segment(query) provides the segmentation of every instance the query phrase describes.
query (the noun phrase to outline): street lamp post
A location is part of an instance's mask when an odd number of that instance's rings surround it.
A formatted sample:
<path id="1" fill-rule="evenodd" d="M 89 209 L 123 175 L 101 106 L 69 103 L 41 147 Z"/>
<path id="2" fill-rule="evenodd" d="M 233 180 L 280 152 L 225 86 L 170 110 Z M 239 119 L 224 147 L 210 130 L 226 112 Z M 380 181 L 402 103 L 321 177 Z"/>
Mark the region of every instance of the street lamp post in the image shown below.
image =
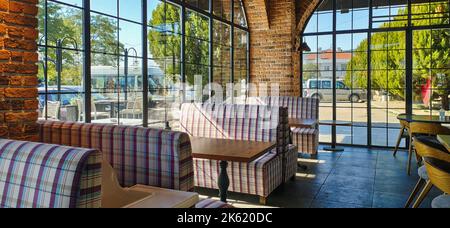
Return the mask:
<path id="1" fill-rule="evenodd" d="M 56 41 L 56 48 L 55 52 L 56 58 L 56 65 L 55 65 L 57 73 L 57 89 L 58 93 L 57 95 L 58 101 L 61 101 L 61 89 L 62 75 L 63 65 L 62 67 L 63 61 L 63 52 L 64 42 L 69 39 L 72 43 L 73 48 L 78 52 L 78 46 L 77 41 L 73 38 L 69 37 L 65 37 Z"/>
<path id="2" fill-rule="evenodd" d="M 129 55 L 130 51 L 134 51 L 134 57 L 137 58 L 138 54 L 136 50 L 137 49 L 131 48 L 127 49 L 125 49 L 124 52 L 125 58 L 124 62 L 125 70 L 124 68 L 125 84 L 125 99 L 127 102 L 128 98 L 128 72 L 129 68 L 128 63 Z"/>
<path id="3" fill-rule="evenodd" d="M 71 44 L 78 54 L 78 45 L 77 41 L 73 38 L 69 37 L 65 37 L 61 39 L 57 39 L 55 43 L 55 49 L 56 47 L 55 54 L 56 58 L 55 60 L 51 59 L 46 56 L 43 61 L 49 61 L 55 64 L 55 68 L 57 73 L 57 92 L 58 90 L 57 96 L 57 100 L 61 102 L 61 90 L 62 84 L 61 86 L 62 77 L 63 65 L 62 67 L 63 61 L 63 50 L 65 41 L 68 40 L 72 42 Z M 44 70 L 46 74 L 48 71 L 46 64 L 44 64 Z M 42 41 L 45 37 L 46 36 L 42 36 L 39 41 L 40 46 Z"/>

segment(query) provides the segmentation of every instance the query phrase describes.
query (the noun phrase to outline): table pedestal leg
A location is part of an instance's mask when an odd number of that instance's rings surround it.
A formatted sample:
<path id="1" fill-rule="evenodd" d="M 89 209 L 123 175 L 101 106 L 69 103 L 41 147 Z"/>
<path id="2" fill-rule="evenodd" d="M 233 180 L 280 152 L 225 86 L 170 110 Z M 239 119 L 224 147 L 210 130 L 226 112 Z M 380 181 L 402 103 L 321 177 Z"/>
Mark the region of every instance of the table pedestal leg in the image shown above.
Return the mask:
<path id="1" fill-rule="evenodd" d="M 218 181 L 218 186 L 219 188 L 221 201 L 226 203 L 227 201 L 227 192 L 230 184 L 229 179 L 227 172 L 228 162 L 226 161 L 221 161 L 220 164 L 220 173 Z"/>

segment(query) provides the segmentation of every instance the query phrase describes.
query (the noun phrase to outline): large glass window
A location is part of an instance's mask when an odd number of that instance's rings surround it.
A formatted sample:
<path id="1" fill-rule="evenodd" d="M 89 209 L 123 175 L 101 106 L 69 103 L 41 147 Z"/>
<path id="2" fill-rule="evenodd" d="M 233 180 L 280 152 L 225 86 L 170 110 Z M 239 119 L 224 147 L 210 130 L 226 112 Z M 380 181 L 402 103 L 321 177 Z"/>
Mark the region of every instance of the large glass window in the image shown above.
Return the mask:
<path id="1" fill-rule="evenodd" d="M 39 2 L 39 54 L 40 58 L 39 73 L 39 104 L 40 118 L 47 119 L 116 124 L 170 128 L 177 128 L 179 104 L 188 101 L 203 101 L 209 98 L 210 93 L 205 92 L 206 85 L 211 82 L 216 82 L 224 86 L 228 83 L 245 81 L 248 77 L 248 30 L 244 7 L 240 0 L 187 0 L 181 1 L 147 0 L 45 0 Z M 90 49 L 86 48 L 90 43 Z"/>
<path id="2" fill-rule="evenodd" d="M 449 101 L 450 63 L 448 58 L 450 21 L 449 14 L 449 2 L 441 0 L 362 0 L 345 1 L 337 0 L 324 0 L 313 15 L 306 27 L 302 38 L 312 50 L 303 53 L 302 64 L 303 96 L 321 98 L 320 120 L 335 120 L 353 123 L 350 127 L 337 127 L 335 133 L 331 127 L 320 126 L 320 142 L 330 143 L 333 139 L 343 144 L 381 146 L 394 146 L 400 126 L 396 115 L 410 111 L 414 114 L 436 114 L 441 107 L 448 110 Z M 408 84 L 412 84 L 413 90 L 407 93 Z M 408 50 L 408 44 L 414 48 Z"/>

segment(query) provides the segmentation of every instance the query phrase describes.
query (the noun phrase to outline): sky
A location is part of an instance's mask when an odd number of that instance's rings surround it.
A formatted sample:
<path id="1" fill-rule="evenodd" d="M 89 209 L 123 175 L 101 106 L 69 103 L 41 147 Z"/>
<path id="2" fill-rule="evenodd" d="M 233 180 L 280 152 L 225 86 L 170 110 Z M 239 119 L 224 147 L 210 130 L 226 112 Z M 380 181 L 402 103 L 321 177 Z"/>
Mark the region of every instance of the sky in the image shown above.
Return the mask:
<path id="1" fill-rule="evenodd" d="M 119 21 L 120 27 L 120 42 L 125 44 L 125 48 L 135 48 L 137 51 L 139 56 L 142 56 L 141 26 L 137 24 L 124 21 Z M 142 13 L 141 12 L 141 0 L 119 0 L 120 12 L 120 17 L 125 18 L 132 21 L 141 22 Z M 91 0 L 91 10 L 114 16 L 117 16 L 117 0 Z M 156 7 L 160 1 L 156 0 L 150 0 L 147 2 L 148 14 L 151 15 L 151 13 Z M 58 0 L 58 1 L 78 6 L 82 7 L 82 0 Z"/>
<path id="2" fill-rule="evenodd" d="M 117 16 L 117 4 L 119 1 L 120 17 L 135 21 L 141 21 L 141 0 L 91 0 L 91 10 L 115 16 Z M 347 13 L 343 13 L 337 12 L 337 30 L 367 29 L 369 22 L 368 16 L 369 12 L 367 8 L 363 9 L 351 10 Z M 142 56 L 142 51 L 141 30 L 139 25 L 123 21 L 120 21 L 120 42 L 125 44 L 126 48 L 135 48 Z M 329 11 L 329 13 L 322 13 L 314 15 L 309 22 L 304 33 L 318 32 L 327 32 L 332 31 L 333 14 Z M 357 48 L 361 41 L 367 38 L 367 33 L 361 33 L 359 34 L 346 34 L 337 36 L 337 47 L 347 51 Z M 332 47 L 332 35 L 318 36 L 309 37 L 305 36 L 305 40 L 312 49 L 313 52 L 317 50 L 319 46 L 323 51 Z M 399 8 L 374 8 L 373 11 L 374 16 L 396 15 Z M 148 0 L 148 15 L 150 16 L 152 12 L 160 1 L 158 0 Z M 82 0 L 60 0 L 58 1 L 80 6 L 82 5 Z M 373 26 L 380 26 L 375 24 Z"/>
<path id="3" fill-rule="evenodd" d="M 347 13 L 342 13 L 338 11 L 336 14 L 336 31 L 348 30 L 368 29 L 369 25 L 369 9 L 357 9 L 359 10 L 354 10 Z M 305 34 L 317 32 L 331 32 L 333 29 L 333 15 L 330 11 L 329 13 L 322 13 L 313 15 L 310 20 L 305 30 Z M 345 51 L 356 49 L 361 42 L 365 39 L 367 39 L 367 33 L 358 33 L 354 34 L 337 35 L 337 47 L 342 49 Z M 305 36 L 305 40 L 311 48 L 313 52 L 317 51 L 318 47 L 322 48 L 322 50 L 331 49 L 332 47 L 332 35 L 323 35 L 318 37 L 316 36 L 309 37 Z M 373 8 L 373 16 L 382 16 L 397 15 L 399 8 Z M 378 27 L 383 23 L 373 23 L 374 28 Z M 378 19 L 379 20 L 385 20 L 389 17 Z"/>

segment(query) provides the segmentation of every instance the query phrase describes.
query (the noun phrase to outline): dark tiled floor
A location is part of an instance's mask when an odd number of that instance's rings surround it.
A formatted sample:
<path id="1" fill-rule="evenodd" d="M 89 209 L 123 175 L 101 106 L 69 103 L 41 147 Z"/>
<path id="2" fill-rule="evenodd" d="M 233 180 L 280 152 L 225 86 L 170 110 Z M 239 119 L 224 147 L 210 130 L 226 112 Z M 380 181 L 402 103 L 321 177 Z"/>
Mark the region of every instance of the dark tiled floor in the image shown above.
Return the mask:
<path id="1" fill-rule="evenodd" d="M 418 179 L 417 172 L 417 166 L 413 163 L 413 173 L 410 177 L 406 173 L 407 152 L 399 152 L 395 159 L 390 150 L 372 149 L 347 147 L 343 153 L 332 153 L 321 150 L 316 159 L 302 158 L 298 160 L 309 167 L 307 171 L 298 169 L 296 180 L 288 183 L 275 190 L 269 197 L 266 207 L 311 208 L 402 208 Z M 258 202 L 258 197 L 241 194 L 229 193 L 230 203 L 237 207 L 263 207 Z M 421 207 L 429 207 L 433 198 L 442 193 L 434 188 Z M 215 197 L 218 191 L 201 189 L 198 191 L 205 197 Z"/>

